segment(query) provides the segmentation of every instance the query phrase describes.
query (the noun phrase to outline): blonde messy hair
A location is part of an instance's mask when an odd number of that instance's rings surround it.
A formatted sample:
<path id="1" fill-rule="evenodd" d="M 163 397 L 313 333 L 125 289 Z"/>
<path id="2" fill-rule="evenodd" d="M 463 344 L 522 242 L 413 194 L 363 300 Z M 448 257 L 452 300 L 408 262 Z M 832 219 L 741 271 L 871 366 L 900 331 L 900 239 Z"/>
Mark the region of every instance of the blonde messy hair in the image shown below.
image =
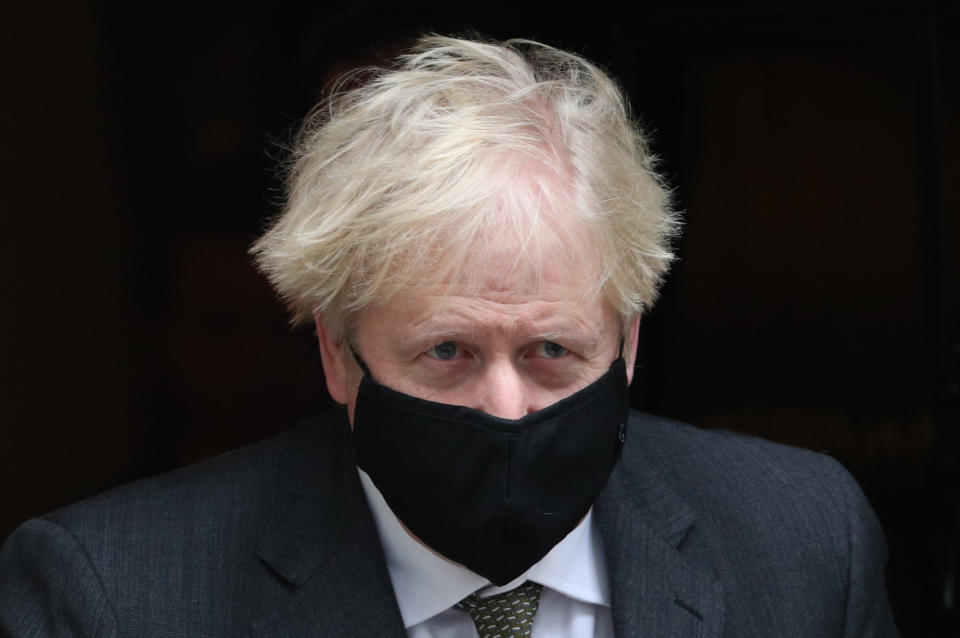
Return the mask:
<path id="1" fill-rule="evenodd" d="M 337 340 L 350 336 L 352 315 L 411 287 L 456 281 L 472 255 L 511 239 L 518 247 L 517 264 L 537 268 L 546 249 L 553 258 L 586 243 L 595 272 L 596 292 L 606 297 L 625 325 L 653 300 L 672 257 L 668 243 L 677 226 L 667 192 L 654 170 L 642 134 L 629 118 L 623 98 L 613 81 L 584 58 L 531 41 L 514 40 L 498 43 L 432 36 L 421 38 L 412 52 L 399 58 L 396 68 L 376 71 L 362 87 L 336 94 L 307 117 L 293 154 L 285 210 L 252 249 L 260 267 L 290 308 L 294 323 L 308 322 L 318 312 Z M 570 264 L 584 261 L 570 253 Z"/>

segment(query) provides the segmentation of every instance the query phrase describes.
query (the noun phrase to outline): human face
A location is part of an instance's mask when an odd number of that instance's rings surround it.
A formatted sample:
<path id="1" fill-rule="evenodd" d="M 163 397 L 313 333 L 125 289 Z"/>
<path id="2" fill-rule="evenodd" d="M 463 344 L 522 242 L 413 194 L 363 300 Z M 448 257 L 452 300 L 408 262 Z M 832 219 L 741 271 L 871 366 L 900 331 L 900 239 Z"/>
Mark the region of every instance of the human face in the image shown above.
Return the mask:
<path id="1" fill-rule="evenodd" d="M 589 277 L 577 265 L 546 265 L 538 278 L 516 268 L 514 254 L 487 255 L 481 267 L 469 267 L 470 277 L 455 286 L 446 285 L 416 289 L 394 297 L 390 302 L 369 308 L 360 316 L 355 333 L 355 345 L 375 380 L 395 390 L 427 400 L 470 407 L 498 417 L 516 419 L 550 405 L 589 385 L 605 373 L 618 355 L 623 330 L 609 303 L 591 291 Z M 333 399 L 348 406 L 351 424 L 359 379 L 349 349 L 331 340 L 319 316 L 317 325 L 328 388 Z M 634 347 L 626 348 L 628 380 L 632 380 Z"/>

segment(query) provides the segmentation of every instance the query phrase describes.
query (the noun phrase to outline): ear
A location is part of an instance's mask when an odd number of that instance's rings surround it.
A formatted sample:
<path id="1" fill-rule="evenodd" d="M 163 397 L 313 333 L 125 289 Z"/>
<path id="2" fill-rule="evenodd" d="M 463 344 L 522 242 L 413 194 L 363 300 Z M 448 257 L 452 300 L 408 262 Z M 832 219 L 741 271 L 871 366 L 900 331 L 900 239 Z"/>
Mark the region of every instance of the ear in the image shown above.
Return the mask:
<path id="1" fill-rule="evenodd" d="M 639 313 L 632 323 L 628 336 L 625 342 L 625 348 L 624 357 L 626 365 L 626 371 L 628 384 L 632 383 L 636 359 L 638 340 L 638 333 L 640 318 Z"/>
<path id="2" fill-rule="evenodd" d="M 321 360 L 329 394 L 334 401 L 340 404 L 346 404 L 348 396 L 347 387 L 347 370 L 344 358 L 342 345 L 332 337 L 330 332 L 326 327 L 319 313 L 314 314 L 316 331 L 321 355 Z"/>

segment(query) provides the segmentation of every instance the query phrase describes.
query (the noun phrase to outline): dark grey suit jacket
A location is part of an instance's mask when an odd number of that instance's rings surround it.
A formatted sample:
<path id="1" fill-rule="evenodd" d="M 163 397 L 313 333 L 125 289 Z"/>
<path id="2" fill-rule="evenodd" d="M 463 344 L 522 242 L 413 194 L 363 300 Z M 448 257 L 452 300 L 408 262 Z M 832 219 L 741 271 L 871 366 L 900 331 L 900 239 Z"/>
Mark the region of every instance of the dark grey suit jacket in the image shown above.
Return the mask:
<path id="1" fill-rule="evenodd" d="M 337 410 L 269 441 L 170 474 L 141 481 L 26 523 L 11 536 L 0 553 L 0 633 L 5 636 L 357 636 L 399 637 L 405 634 L 373 522 L 357 477 L 345 417 Z M 615 634 L 648 638 L 895 636 L 884 584 L 885 546 L 880 528 L 856 484 L 837 463 L 823 456 L 736 435 L 708 432 L 666 420 L 633 415 L 623 456 L 596 506 L 611 582 Z"/>

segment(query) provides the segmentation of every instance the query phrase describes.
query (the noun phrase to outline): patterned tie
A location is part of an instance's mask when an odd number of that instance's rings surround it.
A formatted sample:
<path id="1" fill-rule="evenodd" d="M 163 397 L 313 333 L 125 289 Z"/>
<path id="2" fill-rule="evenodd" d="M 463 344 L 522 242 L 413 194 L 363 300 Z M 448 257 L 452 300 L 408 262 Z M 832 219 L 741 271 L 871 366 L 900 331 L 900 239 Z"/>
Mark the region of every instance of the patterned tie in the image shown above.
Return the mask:
<path id="1" fill-rule="evenodd" d="M 469 613 L 477 629 L 480 638 L 517 638 L 531 635 L 533 620 L 538 608 L 542 585 L 528 581 L 515 589 L 486 598 L 480 598 L 474 593 L 455 605 L 454 608 Z"/>

